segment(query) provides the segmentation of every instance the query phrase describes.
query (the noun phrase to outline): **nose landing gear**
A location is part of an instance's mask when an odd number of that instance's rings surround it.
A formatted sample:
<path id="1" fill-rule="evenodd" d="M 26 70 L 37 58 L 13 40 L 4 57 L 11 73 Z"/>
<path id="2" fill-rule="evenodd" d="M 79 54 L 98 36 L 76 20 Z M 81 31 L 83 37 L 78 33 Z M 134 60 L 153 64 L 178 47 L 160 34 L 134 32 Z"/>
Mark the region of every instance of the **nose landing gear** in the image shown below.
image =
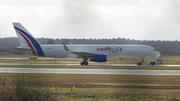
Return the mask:
<path id="1" fill-rule="evenodd" d="M 144 61 L 142 57 L 142 61 L 137 63 L 138 66 L 145 65 L 152 65 L 152 66 L 161 64 L 162 66 L 163 62 L 162 59 L 158 59 L 154 62 L 150 62 L 144 63 Z"/>
<path id="2" fill-rule="evenodd" d="M 141 66 L 144 61 L 144 58 L 142 58 L 141 62 L 138 62 L 137 65 L 140 66 Z"/>

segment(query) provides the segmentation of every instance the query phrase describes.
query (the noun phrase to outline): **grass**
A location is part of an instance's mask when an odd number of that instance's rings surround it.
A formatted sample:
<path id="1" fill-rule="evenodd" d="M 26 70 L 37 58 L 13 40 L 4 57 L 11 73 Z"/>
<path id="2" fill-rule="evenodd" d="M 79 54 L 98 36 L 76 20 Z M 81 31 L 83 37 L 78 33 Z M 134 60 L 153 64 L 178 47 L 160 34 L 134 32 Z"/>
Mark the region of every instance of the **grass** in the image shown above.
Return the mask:
<path id="1" fill-rule="evenodd" d="M 154 88 L 155 89 L 159 87 L 163 88 L 167 87 L 168 88 L 173 88 L 175 89 L 179 87 L 180 89 L 180 79 L 179 81 L 180 76 L 141 76 L 121 75 L 95 75 L 75 74 L 15 74 L 7 73 L 6 76 L 6 80 L 8 80 L 8 84 L 9 86 L 13 86 L 13 82 L 19 79 L 24 81 L 26 86 L 40 87 L 42 85 L 49 87 L 72 87 L 76 85 L 79 87 L 77 88 L 120 88 L 124 87 L 131 88 L 138 88 L 142 87 L 147 88 Z M 1 77 L 0 80 L 2 81 L 5 74 L 1 72 L 0 77 Z"/>
<path id="2" fill-rule="evenodd" d="M 136 76 L 104 75 L 77 75 L 69 74 L 71 75 L 65 74 L 14 74 L 4 73 L 0 75 L 0 100 L 6 98 L 6 101 L 10 101 L 15 99 L 19 101 L 27 100 L 36 101 L 31 99 L 39 99 L 39 101 L 49 101 L 51 98 L 51 101 L 67 100 L 78 101 L 76 100 L 85 101 L 89 100 L 102 101 L 115 101 L 120 100 L 124 101 L 131 100 L 139 101 L 140 100 L 144 101 L 145 100 L 154 100 L 158 101 L 167 100 L 174 100 L 172 99 L 180 100 L 180 92 L 179 90 L 180 86 L 180 82 L 179 80 L 180 76 Z M 53 87 L 56 88 L 57 86 L 57 91 L 53 91 Z M 71 88 L 76 85 L 78 88 Z M 47 89 L 47 93 L 45 93 L 45 88 Z"/>
<path id="3" fill-rule="evenodd" d="M 49 101 L 51 98 L 51 101 L 60 101 L 62 100 L 67 101 L 71 100 L 72 101 L 85 101 L 89 100 L 102 101 L 127 101 L 131 100 L 136 101 L 163 101 L 180 100 L 180 76 L 141 76 L 135 75 L 137 76 L 123 75 L 95 75 L 73 74 L 28 74 L 0 73 L 0 101 L 6 99 L 6 101 L 17 100 L 23 101 L 24 99 L 27 100 L 36 101 L 32 99 L 39 99 L 38 101 Z M 180 70 L 179 67 L 175 67 L 143 66 L 92 66 L 75 66 L 53 65 L 49 66 L 43 65 L 44 66 L 36 65 L 0 65 L 0 68 L 4 67 L 9 68 L 53 68 L 71 68 L 76 69 L 74 68 L 81 69 L 148 69 L 153 70 L 151 69 L 160 70 Z M 66 63 L 71 64 L 79 64 L 83 59 L 71 58 L 63 58 L 61 59 L 40 59 L 36 60 L 30 59 L 23 60 L 23 59 L 17 60 L 11 59 L 13 60 L 7 59 L 0 59 L 0 63 L 31 64 L 62 64 Z M 135 64 L 142 59 L 139 58 L 135 59 L 127 58 L 123 58 L 123 60 L 119 60 L 119 57 L 110 57 L 106 64 Z M 162 56 L 165 64 L 180 64 L 180 56 Z M 0 58 L 8 57 L 9 58 L 28 58 L 30 55 L 13 55 L 0 55 Z M 154 58 L 148 58 L 144 61 L 154 61 Z M 58 89 L 58 92 L 52 90 L 53 87 Z M 47 89 L 47 93 L 43 92 L 46 87 Z M 90 64 L 98 64 L 91 61 Z M 38 88 L 38 93 L 34 91 Z M 77 88 L 73 88 L 71 87 L 77 86 Z M 105 63 L 97 63 L 99 64 L 103 64 Z M 73 89 L 71 93 L 71 88 Z"/>

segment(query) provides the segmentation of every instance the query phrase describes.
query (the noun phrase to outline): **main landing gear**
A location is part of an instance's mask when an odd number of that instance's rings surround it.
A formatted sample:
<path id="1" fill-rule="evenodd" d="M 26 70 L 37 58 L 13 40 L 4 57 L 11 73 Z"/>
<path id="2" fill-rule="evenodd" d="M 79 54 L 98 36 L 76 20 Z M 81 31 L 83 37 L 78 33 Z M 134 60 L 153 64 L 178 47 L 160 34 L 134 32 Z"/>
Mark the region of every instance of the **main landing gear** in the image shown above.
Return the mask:
<path id="1" fill-rule="evenodd" d="M 83 60 L 83 62 L 81 62 L 81 65 L 88 65 L 88 61 L 87 63 L 88 58 L 84 57 Z"/>
<path id="2" fill-rule="evenodd" d="M 88 62 L 81 62 L 81 65 L 88 65 Z"/>

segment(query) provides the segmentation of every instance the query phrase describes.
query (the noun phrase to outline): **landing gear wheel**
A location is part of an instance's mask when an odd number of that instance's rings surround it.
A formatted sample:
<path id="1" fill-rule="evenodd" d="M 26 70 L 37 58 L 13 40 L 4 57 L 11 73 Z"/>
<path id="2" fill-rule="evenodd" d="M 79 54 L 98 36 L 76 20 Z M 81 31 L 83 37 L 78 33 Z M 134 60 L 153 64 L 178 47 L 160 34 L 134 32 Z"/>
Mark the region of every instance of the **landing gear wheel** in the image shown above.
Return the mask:
<path id="1" fill-rule="evenodd" d="M 140 66 L 143 64 L 140 62 L 138 62 L 137 65 Z"/>
<path id="2" fill-rule="evenodd" d="M 88 62 L 84 62 L 84 65 L 88 65 Z"/>
<path id="3" fill-rule="evenodd" d="M 151 62 L 151 65 L 154 66 L 155 64 L 155 62 Z"/>
<path id="4" fill-rule="evenodd" d="M 84 62 L 81 62 L 81 65 L 84 65 Z"/>
<path id="5" fill-rule="evenodd" d="M 88 62 L 81 62 L 81 65 L 88 65 Z"/>

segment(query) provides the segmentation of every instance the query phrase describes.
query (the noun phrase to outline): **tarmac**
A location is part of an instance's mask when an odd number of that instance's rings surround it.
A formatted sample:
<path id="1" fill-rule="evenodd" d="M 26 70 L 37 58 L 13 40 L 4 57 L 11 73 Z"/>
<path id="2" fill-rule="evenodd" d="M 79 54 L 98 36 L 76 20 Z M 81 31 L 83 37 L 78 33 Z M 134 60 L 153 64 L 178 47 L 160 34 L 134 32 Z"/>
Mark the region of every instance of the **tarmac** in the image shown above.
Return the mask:
<path id="1" fill-rule="evenodd" d="M 179 76 L 180 74 L 180 70 L 131 70 L 127 69 L 129 70 L 123 69 L 64 69 L 48 68 L 0 68 L 0 73 L 43 73 L 60 74 L 96 74 L 113 75 L 174 75 Z"/>

